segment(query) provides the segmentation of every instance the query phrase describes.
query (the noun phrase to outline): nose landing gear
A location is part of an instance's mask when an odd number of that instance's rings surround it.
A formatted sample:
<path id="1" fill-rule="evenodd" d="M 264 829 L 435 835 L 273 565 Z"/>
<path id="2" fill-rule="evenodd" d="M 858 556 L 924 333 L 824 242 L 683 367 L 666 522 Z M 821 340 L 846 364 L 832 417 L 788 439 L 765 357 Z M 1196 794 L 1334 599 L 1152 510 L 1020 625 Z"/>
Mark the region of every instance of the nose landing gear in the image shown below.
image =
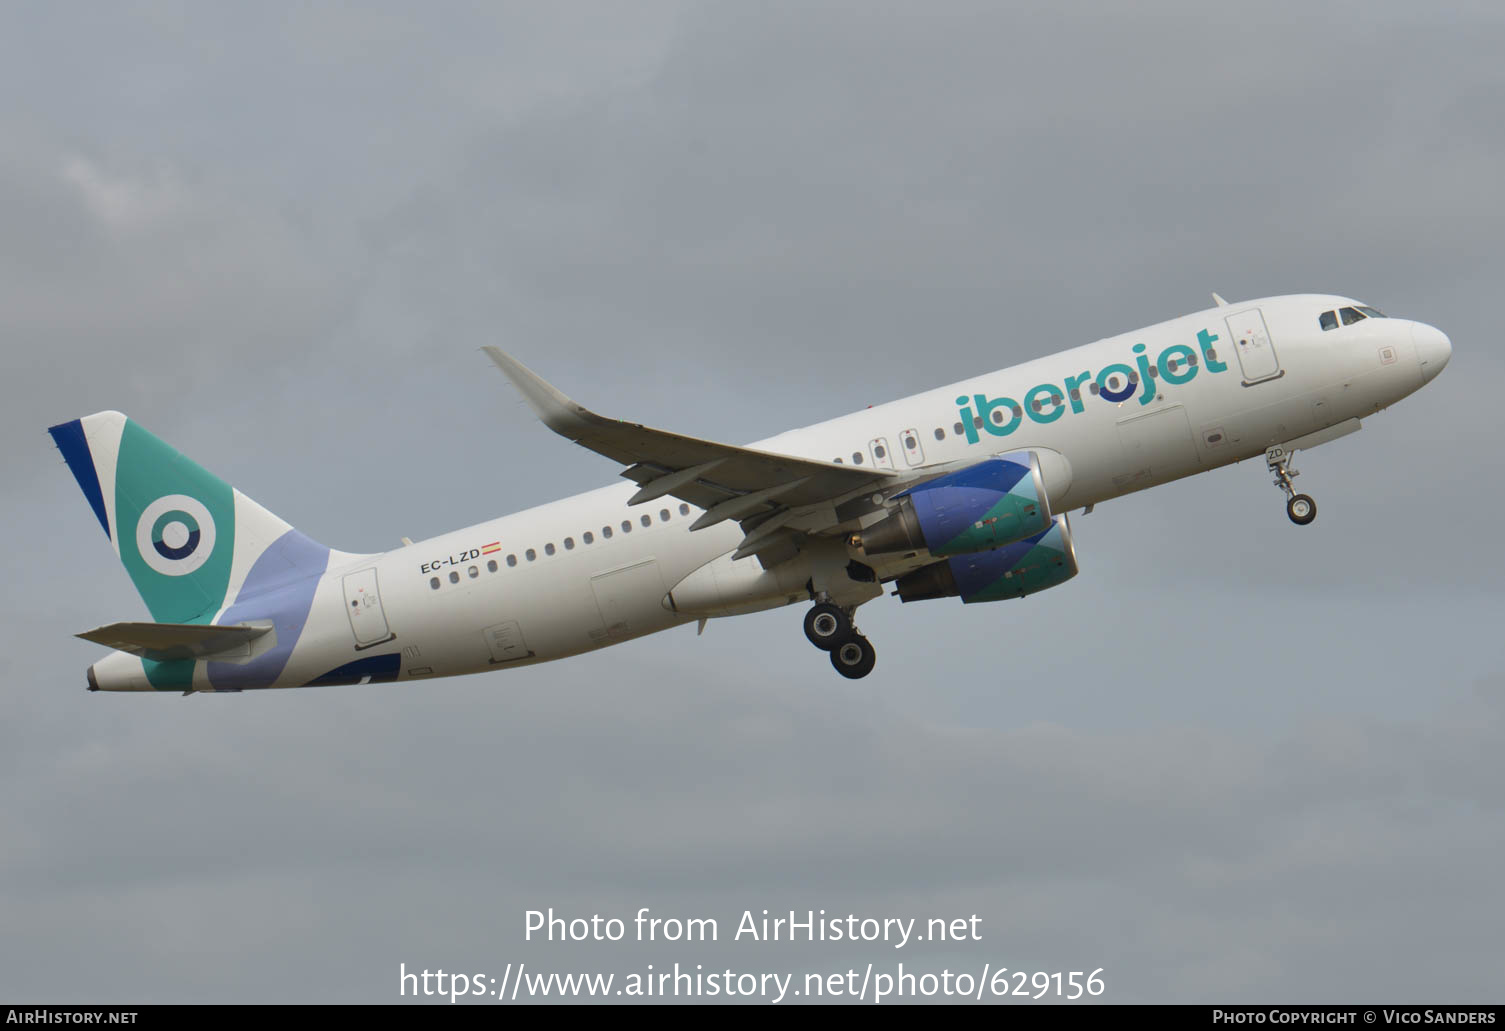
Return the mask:
<path id="1" fill-rule="evenodd" d="M 1292 464 L 1295 452 L 1278 445 L 1266 450 L 1267 467 L 1274 475 L 1274 484 L 1282 489 L 1288 498 L 1286 507 L 1288 516 L 1292 522 L 1298 525 L 1309 525 L 1316 517 L 1317 510 L 1315 501 L 1308 495 L 1295 493 L 1292 481 L 1299 473 Z"/>
<path id="2" fill-rule="evenodd" d="M 850 679 L 860 679 L 872 672 L 876 661 L 875 648 L 853 625 L 851 612 L 828 601 L 823 601 L 813 606 L 807 613 L 804 620 L 804 630 L 807 637 L 816 647 L 829 653 L 831 663 L 838 673 Z"/>

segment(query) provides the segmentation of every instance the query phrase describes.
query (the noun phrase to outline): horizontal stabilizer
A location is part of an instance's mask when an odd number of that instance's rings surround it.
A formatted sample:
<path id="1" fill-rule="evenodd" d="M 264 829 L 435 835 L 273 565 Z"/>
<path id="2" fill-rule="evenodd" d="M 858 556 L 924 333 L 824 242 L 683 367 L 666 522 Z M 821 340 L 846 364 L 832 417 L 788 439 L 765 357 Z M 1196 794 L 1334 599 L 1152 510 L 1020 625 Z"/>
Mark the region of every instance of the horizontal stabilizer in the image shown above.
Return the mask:
<path id="1" fill-rule="evenodd" d="M 213 655 L 246 645 L 269 631 L 271 626 L 225 625 L 135 622 L 119 622 L 78 634 L 79 638 L 152 660 L 165 662 Z"/>

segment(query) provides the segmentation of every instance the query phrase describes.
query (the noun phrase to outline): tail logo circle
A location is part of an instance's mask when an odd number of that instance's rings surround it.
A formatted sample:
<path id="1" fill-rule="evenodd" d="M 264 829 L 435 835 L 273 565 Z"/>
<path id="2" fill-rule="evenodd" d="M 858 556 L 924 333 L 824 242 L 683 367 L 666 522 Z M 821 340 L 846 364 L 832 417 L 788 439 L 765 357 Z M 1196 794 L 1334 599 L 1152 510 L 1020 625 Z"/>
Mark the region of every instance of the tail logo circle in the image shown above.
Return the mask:
<path id="1" fill-rule="evenodd" d="M 136 545 L 141 558 L 156 572 L 169 576 L 182 576 L 192 573 L 203 565 L 213 552 L 215 543 L 215 524 L 206 506 L 192 497 L 176 494 L 161 497 L 147 506 L 141 514 L 136 530 Z"/>

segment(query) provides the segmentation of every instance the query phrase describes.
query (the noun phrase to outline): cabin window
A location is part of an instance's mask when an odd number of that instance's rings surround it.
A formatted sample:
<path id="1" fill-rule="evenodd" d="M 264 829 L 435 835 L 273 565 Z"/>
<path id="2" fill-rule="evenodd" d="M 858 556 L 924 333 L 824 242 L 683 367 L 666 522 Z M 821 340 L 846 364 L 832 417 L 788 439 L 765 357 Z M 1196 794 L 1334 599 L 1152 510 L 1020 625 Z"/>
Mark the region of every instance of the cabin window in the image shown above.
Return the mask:
<path id="1" fill-rule="evenodd" d="M 566 550 L 573 550 L 575 545 L 572 537 L 567 537 L 562 541 Z"/>
<path id="2" fill-rule="evenodd" d="M 438 577 L 432 577 L 430 580 L 431 589 L 437 590 L 440 586 L 440 581 Z"/>
<path id="3" fill-rule="evenodd" d="M 594 541 L 594 535 L 589 531 L 583 532 L 582 539 L 585 545 L 591 545 Z"/>
<path id="4" fill-rule="evenodd" d="M 556 550 L 553 543 L 551 542 L 545 544 L 544 552 L 548 556 L 553 556 Z"/>
<path id="5" fill-rule="evenodd" d="M 679 511 L 682 516 L 688 516 L 690 513 L 690 506 L 683 503 L 679 505 Z"/>
<path id="6" fill-rule="evenodd" d="M 651 515 L 645 514 L 640 517 L 640 524 L 645 528 L 650 527 L 652 523 Z"/>
<path id="7" fill-rule="evenodd" d="M 535 561 L 537 557 L 535 550 L 530 548 L 525 551 L 525 558 L 530 562 Z"/>
<path id="8" fill-rule="evenodd" d="M 478 577 L 479 573 L 478 567 L 473 565 L 467 568 L 469 577 L 473 579 Z"/>
<path id="9" fill-rule="evenodd" d="M 954 424 L 953 431 L 956 436 L 962 436 L 964 432 L 964 427 L 962 422 L 959 421 Z"/>
<path id="10" fill-rule="evenodd" d="M 495 573 L 498 571 L 498 563 L 494 560 L 488 560 L 487 565 L 488 572 Z"/>
<path id="11" fill-rule="evenodd" d="M 610 539 L 613 535 L 612 527 L 608 526 L 602 526 L 602 535 L 603 539 Z"/>
<path id="12" fill-rule="evenodd" d="M 1072 388 L 1069 393 L 1070 397 L 1072 401 L 1080 401 L 1081 397 L 1079 388 Z"/>
<path id="13" fill-rule="evenodd" d="M 659 514 L 661 522 L 668 522 L 670 519 L 670 513 L 668 509 L 661 509 Z"/>
<path id="14" fill-rule="evenodd" d="M 992 421 L 996 424 L 1002 425 L 1004 421 L 1004 418 L 1001 410 L 994 408 L 991 414 Z M 1035 408 L 1038 412 L 1038 403 Z"/>
<path id="15" fill-rule="evenodd" d="M 873 448 L 875 460 L 880 460 L 886 457 L 886 450 L 882 445 L 878 445 Z"/>
<path id="16" fill-rule="evenodd" d="M 460 578 L 458 571 L 451 571 L 449 574 L 449 581 L 453 584 L 458 583 Z"/>
<path id="17" fill-rule="evenodd" d="M 1322 331 L 1329 331 L 1337 328 L 1338 324 L 1337 312 L 1330 310 L 1319 315 L 1319 324 Z"/>
<path id="18" fill-rule="evenodd" d="M 517 558 L 515 554 L 509 554 L 506 560 L 508 567 L 514 567 L 517 565 Z"/>
<path id="19" fill-rule="evenodd" d="M 621 529 L 624 534 L 632 532 L 632 525 L 630 520 L 623 520 L 620 525 Z"/>
<path id="20" fill-rule="evenodd" d="M 862 465 L 862 454 L 859 452 L 854 452 L 852 456 L 852 463 L 855 465 Z"/>
<path id="21" fill-rule="evenodd" d="M 934 436 L 937 441 L 941 441 L 945 439 L 945 430 L 939 427 L 934 430 Z"/>

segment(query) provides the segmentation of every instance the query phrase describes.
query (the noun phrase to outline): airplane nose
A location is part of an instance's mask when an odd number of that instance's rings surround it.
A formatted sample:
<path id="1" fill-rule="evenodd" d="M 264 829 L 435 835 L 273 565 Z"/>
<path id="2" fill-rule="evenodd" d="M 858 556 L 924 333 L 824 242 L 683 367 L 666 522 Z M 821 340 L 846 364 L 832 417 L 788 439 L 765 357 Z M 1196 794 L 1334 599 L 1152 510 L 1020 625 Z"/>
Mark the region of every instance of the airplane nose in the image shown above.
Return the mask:
<path id="1" fill-rule="evenodd" d="M 1418 322 L 1412 324 L 1412 336 L 1424 382 L 1429 382 L 1447 365 L 1452 353 L 1451 341 L 1444 333 L 1432 326 Z"/>

